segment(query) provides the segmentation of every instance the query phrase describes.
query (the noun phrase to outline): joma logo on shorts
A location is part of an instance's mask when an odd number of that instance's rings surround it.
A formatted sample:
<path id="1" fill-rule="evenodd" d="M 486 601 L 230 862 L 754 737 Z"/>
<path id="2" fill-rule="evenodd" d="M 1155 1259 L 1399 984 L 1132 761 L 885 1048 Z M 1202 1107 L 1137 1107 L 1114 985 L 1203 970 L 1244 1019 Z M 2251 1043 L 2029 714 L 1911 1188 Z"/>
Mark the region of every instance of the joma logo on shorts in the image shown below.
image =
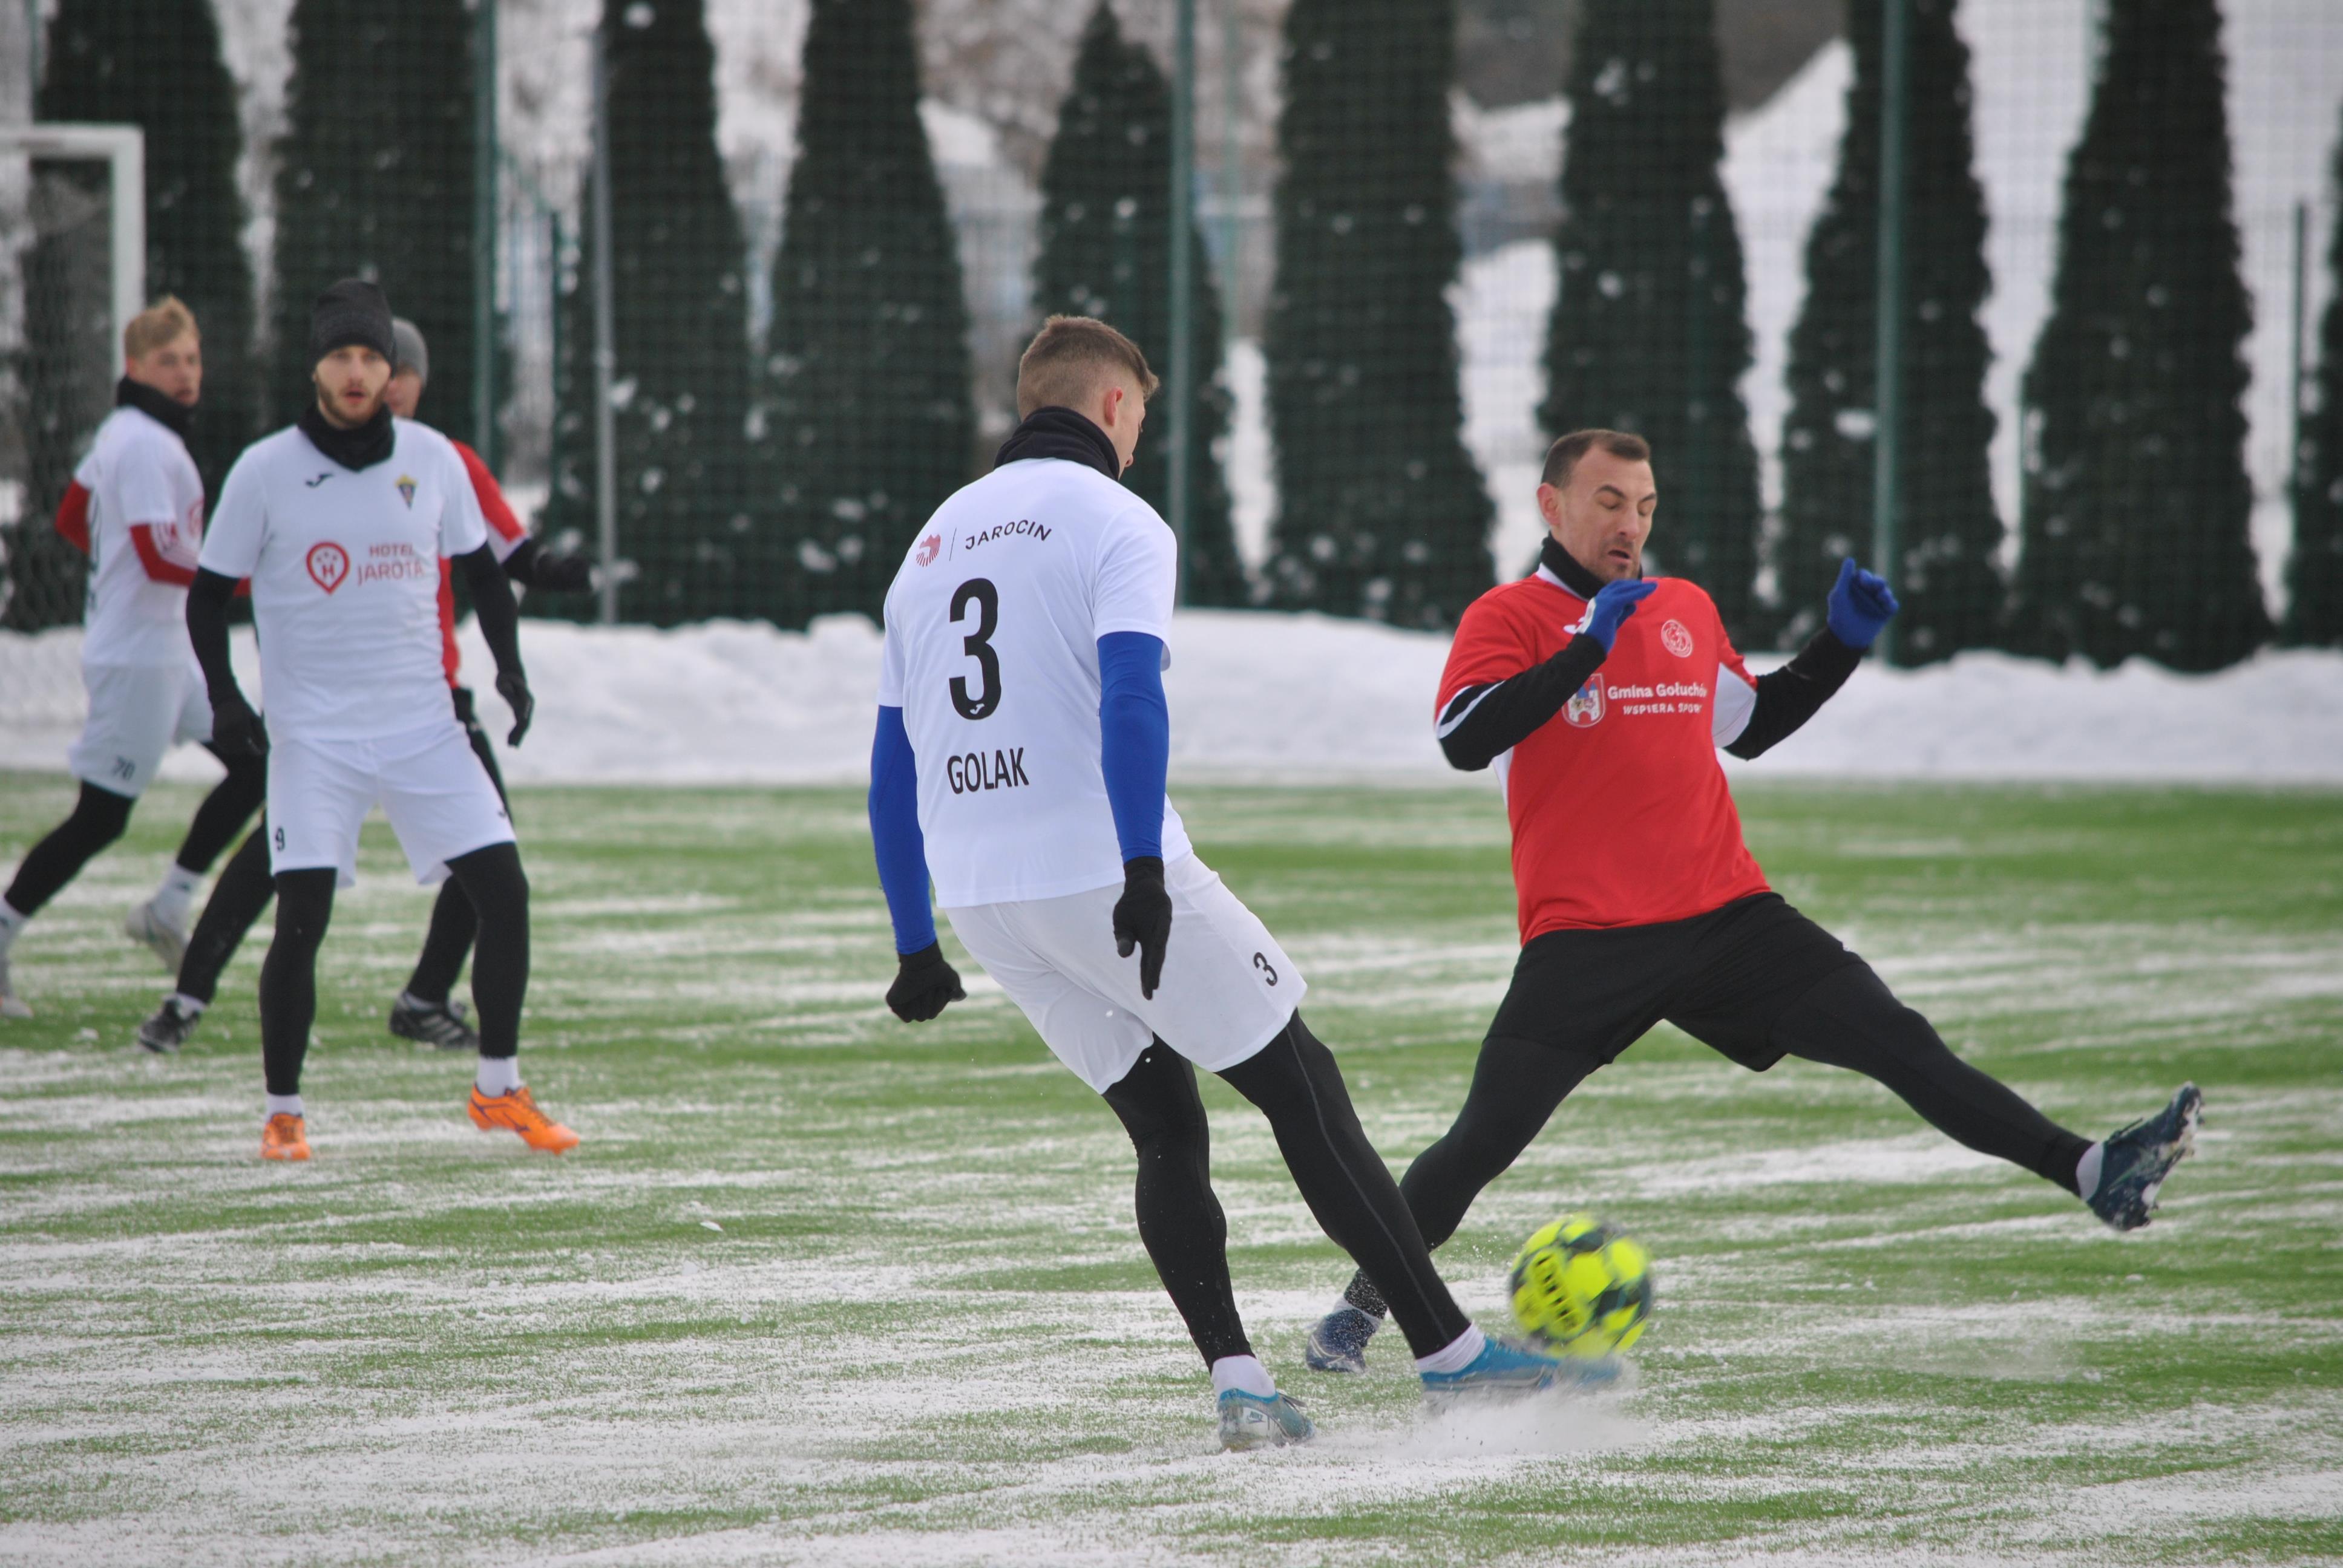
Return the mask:
<path id="1" fill-rule="evenodd" d="M 996 750 L 988 757 L 980 752 L 948 757 L 945 769 L 947 780 L 954 795 L 1028 786 L 1031 782 L 1022 766 L 1022 747 Z"/>

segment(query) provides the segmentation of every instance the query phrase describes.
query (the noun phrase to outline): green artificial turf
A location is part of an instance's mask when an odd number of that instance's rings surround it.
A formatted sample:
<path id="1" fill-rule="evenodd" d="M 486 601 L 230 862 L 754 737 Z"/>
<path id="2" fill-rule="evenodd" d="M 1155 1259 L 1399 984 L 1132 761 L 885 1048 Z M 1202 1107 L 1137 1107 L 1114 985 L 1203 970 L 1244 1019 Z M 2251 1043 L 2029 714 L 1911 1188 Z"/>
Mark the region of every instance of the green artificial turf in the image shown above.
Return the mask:
<path id="1" fill-rule="evenodd" d="M 1204 1375 L 1136 1243 L 1120 1130 L 970 964 L 970 1001 L 915 1030 L 879 1005 L 892 961 L 857 796 L 846 791 L 535 790 L 517 799 L 538 918 L 523 1066 L 542 1101 L 587 1139 L 561 1161 L 475 1133 L 461 1112 L 469 1065 L 388 1037 L 382 1018 L 414 957 L 429 904 L 378 822 L 327 940 L 307 1090 L 316 1160 L 304 1168 L 258 1162 L 257 931 L 186 1054 L 156 1060 L 129 1043 L 167 979 L 117 928 L 158 875 L 196 797 L 168 788 L 15 947 L 16 982 L 40 1016 L 0 1024 L 0 1561 L 14 1563 L 1585 1563 L 1784 1561 L 2313 1562 L 2343 1553 L 2343 796 L 2144 789 L 1769 787 L 1742 792 L 1750 840 L 1779 889 L 1865 953 L 1959 1050 L 2093 1137 L 2157 1107 L 2183 1078 L 2207 1089 L 2207 1128 L 2147 1231 L 2117 1239 L 2046 1183 L 1950 1146 L 1867 1080 L 1795 1062 L 1753 1076 L 1664 1028 L 1585 1085 L 1440 1256 L 1468 1308 L 1501 1325 L 1503 1265 L 1522 1235 L 1564 1209 L 1595 1209 L 1654 1251 L 1661 1302 L 1624 1396 L 1427 1419 L 1395 1333 L 1359 1381 L 1308 1374 L 1300 1339 L 1348 1273 L 1302 1208 L 1256 1114 L 1208 1083 L 1238 1292 L 1266 1361 L 1324 1427 L 1314 1449 L 1238 1457 L 1216 1452 Z M 1337 1049 L 1371 1136 L 1399 1164 L 1446 1126 L 1513 956 L 1503 814 L 1485 790 L 1211 789 L 1177 792 L 1200 849 L 1305 970 L 1312 1026 Z M 0 775 L 0 868 L 67 809 L 67 780 Z"/>

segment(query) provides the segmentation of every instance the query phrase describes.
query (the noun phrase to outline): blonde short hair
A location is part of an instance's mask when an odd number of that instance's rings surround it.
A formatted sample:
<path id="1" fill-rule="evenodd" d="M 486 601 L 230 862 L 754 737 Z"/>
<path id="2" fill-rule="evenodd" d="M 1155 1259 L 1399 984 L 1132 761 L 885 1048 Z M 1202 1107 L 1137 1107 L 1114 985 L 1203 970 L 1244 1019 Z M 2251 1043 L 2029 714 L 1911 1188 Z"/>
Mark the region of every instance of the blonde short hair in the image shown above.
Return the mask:
<path id="1" fill-rule="evenodd" d="M 1126 372 L 1131 377 L 1143 401 L 1152 397 L 1160 382 L 1133 340 L 1106 323 L 1088 317 L 1051 316 L 1019 359 L 1017 405 L 1021 419 L 1047 406 L 1077 407 L 1087 399 L 1102 372 Z"/>
<path id="2" fill-rule="evenodd" d="M 166 295 L 130 320 L 124 332 L 124 349 L 127 358 L 140 359 L 176 340 L 182 334 L 201 337 L 195 318 L 189 308 L 175 296 Z"/>

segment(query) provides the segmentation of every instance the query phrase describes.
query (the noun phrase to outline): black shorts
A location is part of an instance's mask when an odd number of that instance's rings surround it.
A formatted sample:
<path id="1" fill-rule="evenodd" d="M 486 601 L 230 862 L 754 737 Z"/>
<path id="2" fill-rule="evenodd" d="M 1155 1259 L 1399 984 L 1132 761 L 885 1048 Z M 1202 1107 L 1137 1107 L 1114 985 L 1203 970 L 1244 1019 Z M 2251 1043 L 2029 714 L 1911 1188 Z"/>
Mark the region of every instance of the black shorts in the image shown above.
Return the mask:
<path id="1" fill-rule="evenodd" d="M 1767 890 L 1688 920 L 1636 927 L 1550 931 L 1526 943 L 1488 1037 L 1523 1039 L 1607 1064 L 1663 1019 L 1751 1070 L 1765 1070 L 1786 1053 L 1771 1042 L 1775 1026 L 1784 1013 L 1826 975 L 1865 961 L 1775 893 Z"/>

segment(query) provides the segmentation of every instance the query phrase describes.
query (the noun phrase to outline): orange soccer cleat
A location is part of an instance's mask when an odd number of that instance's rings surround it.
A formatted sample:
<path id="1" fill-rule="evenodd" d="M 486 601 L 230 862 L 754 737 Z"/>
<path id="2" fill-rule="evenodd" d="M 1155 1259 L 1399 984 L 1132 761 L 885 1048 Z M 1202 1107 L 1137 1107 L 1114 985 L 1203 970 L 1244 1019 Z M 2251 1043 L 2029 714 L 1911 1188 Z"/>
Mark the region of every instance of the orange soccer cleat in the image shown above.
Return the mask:
<path id="1" fill-rule="evenodd" d="M 306 1139 L 304 1117 L 279 1111 L 269 1116 L 265 1125 L 260 1152 L 262 1158 L 274 1161 L 307 1161 L 312 1151 Z"/>
<path id="2" fill-rule="evenodd" d="M 515 1131 L 530 1148 L 557 1154 L 571 1149 L 581 1141 L 578 1134 L 546 1116 L 535 1104 L 529 1091 L 525 1085 L 502 1095 L 485 1096 L 476 1085 L 471 1091 L 468 1109 L 470 1118 L 477 1128 L 486 1132 L 500 1128 Z"/>

